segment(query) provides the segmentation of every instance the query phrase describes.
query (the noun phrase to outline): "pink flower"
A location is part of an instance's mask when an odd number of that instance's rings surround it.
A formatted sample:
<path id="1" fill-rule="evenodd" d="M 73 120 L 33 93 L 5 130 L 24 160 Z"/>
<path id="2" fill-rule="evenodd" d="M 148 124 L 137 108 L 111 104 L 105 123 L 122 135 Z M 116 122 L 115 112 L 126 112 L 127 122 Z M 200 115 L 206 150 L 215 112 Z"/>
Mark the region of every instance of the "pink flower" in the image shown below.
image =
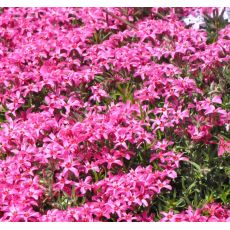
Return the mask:
<path id="1" fill-rule="evenodd" d="M 110 169 L 111 169 L 112 165 L 112 164 L 116 164 L 122 166 L 123 166 L 123 162 L 117 159 L 115 158 L 117 157 L 114 157 L 109 154 L 107 155 L 106 156 L 107 168 Z"/>
<path id="2" fill-rule="evenodd" d="M 161 191 L 161 189 L 166 188 L 169 190 L 172 190 L 172 187 L 167 183 L 170 181 L 167 180 L 163 181 L 157 180 L 156 185 L 157 193 L 160 193 Z"/>
<path id="3" fill-rule="evenodd" d="M 230 153 L 230 141 L 226 141 L 221 135 L 219 139 L 218 150 L 218 155 L 219 157 L 223 155 L 225 152 Z"/>
<path id="4" fill-rule="evenodd" d="M 58 182 L 54 184 L 53 188 L 55 189 L 53 190 L 63 190 L 63 188 L 67 185 L 74 185 L 74 182 L 69 180 L 68 181 L 68 176 L 66 173 L 64 176 L 62 175 L 57 176 Z"/>
<path id="5" fill-rule="evenodd" d="M 165 216 L 159 221 L 164 222 L 175 222 L 175 216 L 172 210 L 171 209 L 168 213 L 164 212 L 161 212 L 162 216 L 163 215 Z"/>
<path id="6" fill-rule="evenodd" d="M 218 95 L 217 95 L 213 97 L 212 100 L 213 103 L 222 104 L 222 101 L 220 96 Z"/>
<path id="7" fill-rule="evenodd" d="M 79 177 L 79 173 L 75 166 L 78 166 L 79 164 L 79 162 L 72 160 L 74 159 L 70 156 L 66 157 L 68 158 L 65 158 L 63 163 L 61 163 L 61 165 L 63 168 L 63 174 L 65 175 L 69 172 L 71 171 L 76 177 Z"/>

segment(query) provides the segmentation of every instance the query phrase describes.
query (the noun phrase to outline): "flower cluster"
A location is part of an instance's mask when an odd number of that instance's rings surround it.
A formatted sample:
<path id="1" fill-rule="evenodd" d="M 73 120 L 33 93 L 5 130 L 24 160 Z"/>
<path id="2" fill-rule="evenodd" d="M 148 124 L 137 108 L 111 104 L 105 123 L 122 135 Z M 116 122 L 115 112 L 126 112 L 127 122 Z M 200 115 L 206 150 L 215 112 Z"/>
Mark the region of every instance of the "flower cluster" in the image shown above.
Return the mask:
<path id="1" fill-rule="evenodd" d="M 214 9 L 192 8 L 181 9 L 167 8 L 0 8 L 0 181 L 0 221 L 154 221 L 161 210 L 164 217 L 160 221 L 229 221 L 230 212 L 219 204 L 210 204 L 194 212 L 191 208 L 179 214 L 167 213 L 168 209 L 153 211 L 154 201 L 158 199 L 160 194 L 173 192 L 181 165 L 191 163 L 194 146 L 198 145 L 207 150 L 210 146 L 212 153 L 207 152 L 208 159 L 215 158 L 223 160 L 229 156 L 229 140 L 227 135 L 230 119 L 228 91 L 229 57 L 230 49 L 229 37 L 230 25 L 218 30 L 218 38 L 215 43 L 208 44 L 206 31 L 189 27 L 183 22 L 184 17 L 195 13 L 209 13 Z"/>
<path id="2" fill-rule="evenodd" d="M 212 222 L 230 222 L 230 210 L 223 208 L 220 204 L 214 203 L 210 204 L 208 204 L 201 208 L 194 211 L 190 206 L 188 210 L 186 210 L 181 213 L 175 214 L 171 211 L 167 213 L 162 212 L 163 217 L 164 216 L 161 220 L 163 222 Z"/>

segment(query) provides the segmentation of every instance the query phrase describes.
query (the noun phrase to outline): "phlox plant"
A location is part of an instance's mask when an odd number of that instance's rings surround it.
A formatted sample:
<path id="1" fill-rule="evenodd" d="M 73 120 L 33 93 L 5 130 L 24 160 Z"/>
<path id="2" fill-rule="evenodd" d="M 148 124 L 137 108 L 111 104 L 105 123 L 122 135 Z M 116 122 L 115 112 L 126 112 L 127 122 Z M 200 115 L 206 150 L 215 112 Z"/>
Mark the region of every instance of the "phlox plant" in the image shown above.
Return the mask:
<path id="1" fill-rule="evenodd" d="M 154 221 L 189 222 L 221 222 L 230 221 L 230 139 L 229 132 L 230 122 L 229 99 L 230 79 L 229 56 L 230 52 L 229 21 L 224 18 L 226 9 L 208 8 L 152 8 L 140 7 L 116 8 L 0 8 L 0 221 L 13 222 L 62 222 L 121 221 L 150 222 Z M 186 17 L 201 17 L 204 24 L 201 28 L 191 24 L 186 24 Z"/>

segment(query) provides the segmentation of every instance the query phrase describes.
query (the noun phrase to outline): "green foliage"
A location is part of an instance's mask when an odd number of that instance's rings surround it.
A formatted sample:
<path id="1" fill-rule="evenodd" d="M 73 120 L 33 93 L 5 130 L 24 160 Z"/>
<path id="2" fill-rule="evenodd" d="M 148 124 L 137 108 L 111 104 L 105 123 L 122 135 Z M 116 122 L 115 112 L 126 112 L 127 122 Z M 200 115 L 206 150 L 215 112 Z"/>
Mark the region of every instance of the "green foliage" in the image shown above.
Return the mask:
<path id="1" fill-rule="evenodd" d="M 3 122 L 7 121 L 6 120 L 5 116 L 6 108 L 3 108 L 5 107 L 0 104 L 0 123 Z"/>
<path id="2" fill-rule="evenodd" d="M 215 202 L 213 201 L 219 202 L 230 207 L 230 161 L 229 157 L 218 158 L 217 154 L 217 150 L 216 146 L 198 144 L 191 147 L 188 146 L 184 148 L 186 155 L 191 159 L 187 162 L 183 162 L 178 170 L 177 169 L 178 176 L 172 183 L 173 191 L 166 191 L 157 196 L 152 205 L 153 212 L 160 218 L 159 212 L 163 211 L 168 211 L 172 208 L 176 213 L 185 210 L 189 205 L 195 209 L 200 208 L 205 204 Z"/>
<path id="3" fill-rule="evenodd" d="M 210 16 L 207 14 L 204 15 L 204 19 L 206 24 L 206 29 L 208 38 L 207 41 L 208 44 L 216 42 L 218 38 L 218 34 L 219 30 L 223 28 L 228 24 L 228 20 L 223 17 L 225 11 L 225 7 L 220 13 L 218 10 L 219 9 L 214 9 L 213 12 L 213 16 Z"/>
<path id="4" fill-rule="evenodd" d="M 101 43 L 110 37 L 114 32 L 112 31 L 106 31 L 102 29 L 98 30 L 97 29 L 95 33 L 94 31 L 93 38 L 92 36 L 89 40 L 91 44 L 99 44 Z"/>

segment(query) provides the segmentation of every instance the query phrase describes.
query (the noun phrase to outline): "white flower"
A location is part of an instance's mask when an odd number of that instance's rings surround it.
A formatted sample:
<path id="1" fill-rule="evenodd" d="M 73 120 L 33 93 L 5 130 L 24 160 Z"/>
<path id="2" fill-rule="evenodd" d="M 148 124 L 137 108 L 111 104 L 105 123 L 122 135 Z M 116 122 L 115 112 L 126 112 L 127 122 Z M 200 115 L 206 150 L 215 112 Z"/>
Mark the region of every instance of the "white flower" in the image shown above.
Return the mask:
<path id="1" fill-rule="evenodd" d="M 183 21 L 184 21 L 186 25 L 192 25 L 192 28 L 197 29 L 198 29 L 205 24 L 203 17 L 199 15 L 195 17 L 196 16 L 190 15 L 189 16 L 183 19 Z"/>
<path id="2" fill-rule="evenodd" d="M 226 131 L 229 132 L 230 128 L 230 124 L 226 124 L 225 127 Z"/>

